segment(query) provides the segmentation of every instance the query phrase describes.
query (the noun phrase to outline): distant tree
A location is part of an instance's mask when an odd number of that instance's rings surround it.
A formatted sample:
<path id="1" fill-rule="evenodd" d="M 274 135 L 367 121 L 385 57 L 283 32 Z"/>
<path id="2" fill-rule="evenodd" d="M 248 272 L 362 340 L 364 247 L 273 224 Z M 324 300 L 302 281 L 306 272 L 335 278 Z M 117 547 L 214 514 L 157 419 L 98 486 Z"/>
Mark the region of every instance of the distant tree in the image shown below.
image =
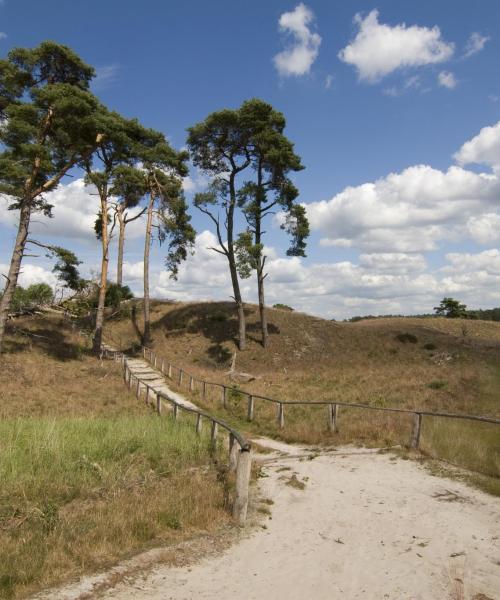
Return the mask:
<path id="1" fill-rule="evenodd" d="M 434 308 L 435 313 L 438 315 L 444 316 L 448 318 L 466 318 L 467 314 L 466 305 L 461 303 L 457 300 L 450 297 L 445 297 L 440 303 L 440 305 Z"/>
<path id="2" fill-rule="evenodd" d="M 3 294 L 0 304 L 0 352 L 2 348 L 7 315 L 17 283 L 28 238 L 31 217 L 34 212 L 40 211 L 47 215 L 51 214 L 51 207 L 43 195 L 55 189 L 66 173 L 93 153 L 102 136 L 97 117 L 103 107 L 89 91 L 89 82 L 95 74 L 93 68 L 87 65 L 69 48 L 52 42 L 44 42 L 34 49 L 19 48 L 11 50 L 6 60 L 0 60 L 0 192 L 11 198 L 10 210 L 19 210 L 18 230 Z"/>
<path id="3" fill-rule="evenodd" d="M 112 308 L 118 309 L 123 301 L 132 299 L 134 296 L 132 292 L 128 286 L 119 285 L 116 283 L 108 283 L 106 291 L 105 305 Z"/>

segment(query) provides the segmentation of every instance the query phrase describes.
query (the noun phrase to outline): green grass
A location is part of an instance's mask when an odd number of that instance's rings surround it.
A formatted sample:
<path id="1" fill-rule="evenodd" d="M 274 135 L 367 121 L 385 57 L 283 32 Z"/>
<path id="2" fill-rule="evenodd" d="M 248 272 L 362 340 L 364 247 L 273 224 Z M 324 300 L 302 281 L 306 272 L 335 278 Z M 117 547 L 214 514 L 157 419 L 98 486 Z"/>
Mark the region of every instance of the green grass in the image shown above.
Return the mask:
<path id="1" fill-rule="evenodd" d="M 63 580 L 69 576 L 100 568 L 131 552 L 155 544 L 174 542 L 188 531 L 209 530 L 226 519 L 224 511 L 226 495 L 214 464 L 220 448 L 212 452 L 208 436 L 197 437 L 190 424 L 174 423 L 167 417 L 160 419 L 152 415 L 141 417 L 101 418 L 29 419 L 0 421 L 0 598 L 14 598 Z"/>

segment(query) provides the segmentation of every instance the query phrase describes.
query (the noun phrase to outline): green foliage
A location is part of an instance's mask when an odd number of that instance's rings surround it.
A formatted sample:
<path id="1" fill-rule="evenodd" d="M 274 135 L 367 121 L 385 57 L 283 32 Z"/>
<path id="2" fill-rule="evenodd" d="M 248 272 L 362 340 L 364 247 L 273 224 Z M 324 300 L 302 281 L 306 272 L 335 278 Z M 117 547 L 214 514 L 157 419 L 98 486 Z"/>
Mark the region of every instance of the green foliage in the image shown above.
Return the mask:
<path id="1" fill-rule="evenodd" d="M 122 301 L 132 299 L 134 296 L 129 287 L 125 285 L 121 286 L 115 283 L 108 283 L 106 290 L 105 302 L 105 306 L 116 308 L 118 308 Z M 97 297 L 96 299 L 96 305 L 97 303 Z"/>
<path id="2" fill-rule="evenodd" d="M 442 389 L 446 388 L 448 382 L 440 380 L 436 380 L 434 381 L 433 381 L 428 384 L 428 388 L 436 390 Z"/>
<path id="3" fill-rule="evenodd" d="M 96 114 L 103 108 L 88 90 L 89 82 L 95 72 L 67 47 L 46 41 L 33 49 L 16 48 L 10 51 L 8 58 L 0 61 L 0 89 L 2 93 L 0 103 L 1 114 L 4 119 L 0 132 L 0 142 L 3 148 L 0 157 L 0 191 L 13 197 L 10 209 L 18 209 L 29 201 L 31 210 L 40 210 L 50 215 L 51 206 L 45 201 L 43 194 L 55 188 L 64 172 L 94 147 L 98 133 Z"/>
<path id="4" fill-rule="evenodd" d="M 457 300 L 450 297 L 444 297 L 439 306 L 433 308 L 437 315 L 444 316 L 448 318 L 467 318 L 467 314 L 466 305 L 461 303 Z"/>
<path id="5" fill-rule="evenodd" d="M 57 262 L 53 268 L 53 272 L 57 273 L 58 279 L 68 288 L 74 291 L 78 291 L 85 285 L 85 281 L 79 276 L 78 266 L 81 262 L 72 251 L 56 246 L 51 247 L 52 252 L 57 258 Z"/>
<path id="6" fill-rule="evenodd" d="M 19 286 L 16 287 L 10 307 L 13 312 L 21 312 L 25 310 L 32 310 L 44 305 L 50 304 L 53 300 L 54 295 L 52 288 L 47 284 L 42 283 L 38 284 L 33 284 L 26 288 Z"/>
<path id="7" fill-rule="evenodd" d="M 294 311 L 294 309 L 288 305 L 281 303 L 277 303 L 273 305 L 273 308 L 278 309 L 289 311 Z"/>

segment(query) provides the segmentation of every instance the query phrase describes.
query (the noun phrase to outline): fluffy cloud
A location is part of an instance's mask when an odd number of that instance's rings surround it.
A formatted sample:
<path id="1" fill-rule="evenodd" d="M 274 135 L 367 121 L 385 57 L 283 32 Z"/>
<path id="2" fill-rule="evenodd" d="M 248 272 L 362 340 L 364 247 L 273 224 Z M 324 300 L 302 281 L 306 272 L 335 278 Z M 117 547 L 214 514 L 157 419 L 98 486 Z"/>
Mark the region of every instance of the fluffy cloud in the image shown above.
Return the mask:
<path id="1" fill-rule="evenodd" d="M 484 46 L 491 38 L 487 36 L 483 36 L 477 32 L 473 32 L 468 39 L 464 49 L 464 53 L 463 57 L 467 58 L 483 50 Z"/>
<path id="2" fill-rule="evenodd" d="M 40 214 L 35 215 L 32 220 L 31 232 L 36 235 L 50 236 L 52 238 L 66 238 L 95 244 L 94 224 L 99 210 L 99 200 L 95 189 L 91 186 L 86 186 L 83 179 L 79 178 L 66 185 L 61 185 L 52 192 L 45 196 L 46 200 L 53 205 L 53 218 L 48 218 Z M 9 225 L 16 225 L 18 217 L 17 211 L 7 211 L 8 199 L 0 196 L 0 224 Z M 143 235 L 143 228 L 140 218 L 128 225 L 127 232 L 127 238 L 132 239 Z M 129 211 L 131 216 L 138 213 L 140 209 L 133 209 Z"/>
<path id="3" fill-rule="evenodd" d="M 359 29 L 357 35 L 338 55 L 341 60 L 357 68 L 360 79 L 373 83 L 378 81 L 395 70 L 406 67 L 415 67 L 444 62 L 452 56 L 454 51 L 454 44 L 443 41 L 440 30 L 437 26 L 431 28 L 401 24 L 394 26 L 379 23 L 378 18 L 379 14 L 378 10 L 372 10 L 365 18 L 358 14 L 353 18 Z"/>
<path id="4" fill-rule="evenodd" d="M 319 49 L 321 42 L 321 37 L 316 33 L 312 31 L 310 26 L 314 18 L 313 11 L 301 2 L 293 11 L 284 13 L 280 16 L 279 23 L 280 31 L 292 38 L 292 43 L 281 52 L 274 56 L 273 60 L 276 68 L 281 76 L 301 76 L 309 73 L 311 67 L 318 55 Z"/>
<path id="5" fill-rule="evenodd" d="M 438 75 L 438 84 L 449 89 L 453 89 L 457 86 L 458 82 L 453 73 L 448 71 L 441 71 Z"/>
<path id="6" fill-rule="evenodd" d="M 33 284 L 45 283 L 49 285 L 53 288 L 57 287 L 58 280 L 54 273 L 42 266 L 24 262 L 20 274 L 18 282 L 22 287 L 27 287 Z M 0 264 L 0 273 L 4 274 L 8 273 L 8 264 Z M 1 286 L 3 287 L 3 280 Z"/>
<path id="7" fill-rule="evenodd" d="M 1 32 L 0 30 L 0 40 L 7 38 L 7 34 L 5 32 Z"/>
<path id="8" fill-rule="evenodd" d="M 500 171 L 500 121 L 492 126 L 482 128 L 477 136 L 466 142 L 454 156 L 455 160 L 462 165 L 474 163 L 485 164 L 490 166 L 496 171 Z"/>
<path id="9" fill-rule="evenodd" d="M 500 183 L 497 177 L 487 174 L 478 174 L 453 165 L 445 173 L 424 164 L 405 169 L 400 173 L 393 173 L 375 182 L 345 189 L 330 200 L 310 203 L 306 206 L 312 229 L 322 232 L 325 236 L 322 241 L 322 246 L 356 247 L 362 250 L 381 252 L 414 252 L 434 250 L 440 240 L 453 239 L 465 232 L 468 219 L 486 211 L 492 213 L 500 193 Z"/>

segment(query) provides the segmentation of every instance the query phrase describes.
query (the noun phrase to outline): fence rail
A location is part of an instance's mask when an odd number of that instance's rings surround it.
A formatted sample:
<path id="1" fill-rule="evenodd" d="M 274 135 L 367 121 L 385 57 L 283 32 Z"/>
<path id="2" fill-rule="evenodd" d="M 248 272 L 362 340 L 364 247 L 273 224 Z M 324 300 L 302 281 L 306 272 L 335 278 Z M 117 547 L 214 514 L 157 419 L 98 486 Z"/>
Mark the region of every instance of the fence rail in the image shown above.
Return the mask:
<path id="1" fill-rule="evenodd" d="M 197 407 L 186 405 L 175 398 L 163 392 L 156 391 L 147 381 L 142 379 L 139 373 L 134 373 L 129 364 L 127 356 L 120 351 L 112 350 L 103 345 L 101 355 L 121 362 L 123 366 L 125 383 L 130 390 L 135 389 L 136 398 L 140 400 L 143 391 L 145 403 L 155 408 L 157 415 L 161 416 L 164 401 L 172 406 L 172 415 L 174 420 L 179 419 L 181 411 L 196 415 L 196 422 L 195 429 L 197 434 L 201 435 L 203 428 L 203 420 L 210 422 L 210 439 L 212 447 L 215 447 L 220 429 L 228 433 L 229 471 L 235 473 L 236 483 L 233 504 L 233 516 L 239 525 L 244 525 L 247 516 L 251 470 L 251 443 L 244 436 L 225 421 Z M 161 371 L 164 373 L 164 363 Z"/>
<path id="2" fill-rule="evenodd" d="M 360 403 L 350 403 L 334 400 L 320 400 L 302 401 L 278 400 L 255 393 L 239 389 L 237 393 L 247 397 L 247 420 L 251 422 L 254 418 L 255 400 L 262 400 L 269 403 L 273 403 L 276 407 L 276 419 L 279 428 L 285 428 L 285 406 L 327 406 L 327 427 L 332 432 L 338 432 L 339 407 L 363 409 L 382 412 L 407 414 L 413 416 L 413 424 L 409 444 L 410 448 L 419 449 L 422 424 L 422 417 L 427 416 L 432 417 L 476 421 L 500 425 L 500 419 L 483 416 L 469 415 L 454 413 L 406 409 L 402 408 L 373 406 Z M 193 392 L 195 383 L 199 383 L 201 387 L 201 394 L 205 401 L 208 386 L 221 389 L 221 399 L 223 407 L 227 408 L 227 395 L 233 388 L 227 384 L 205 380 L 194 376 L 184 369 L 163 358 L 158 357 L 154 350 L 142 345 L 142 356 L 172 380 L 174 370 L 177 371 L 177 383 L 181 386 L 184 381 L 188 380 L 189 390 Z"/>

